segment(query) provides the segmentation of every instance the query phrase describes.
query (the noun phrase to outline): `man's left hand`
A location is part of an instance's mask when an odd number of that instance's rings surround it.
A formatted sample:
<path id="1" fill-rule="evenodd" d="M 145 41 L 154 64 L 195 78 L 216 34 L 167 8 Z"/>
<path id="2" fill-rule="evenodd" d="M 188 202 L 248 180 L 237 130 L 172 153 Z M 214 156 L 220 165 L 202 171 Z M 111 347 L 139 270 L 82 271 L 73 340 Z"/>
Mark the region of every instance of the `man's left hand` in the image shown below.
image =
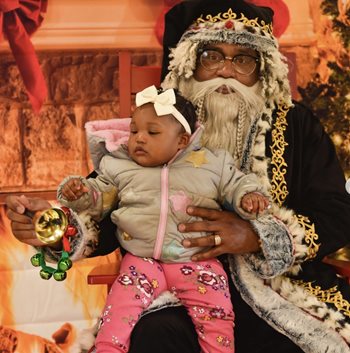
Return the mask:
<path id="1" fill-rule="evenodd" d="M 192 239 L 185 239 L 182 243 L 185 248 L 195 247 L 211 247 L 210 249 L 192 256 L 192 261 L 201 261 L 216 257 L 223 254 L 240 254 L 254 252 L 260 250 L 258 238 L 249 221 L 242 219 L 233 212 L 215 210 L 191 206 L 186 210 L 189 215 L 202 218 L 202 220 L 184 224 L 180 224 L 178 228 L 182 233 L 191 232 L 206 232 L 210 235 Z M 221 237 L 221 244 L 215 245 L 215 234 Z"/>

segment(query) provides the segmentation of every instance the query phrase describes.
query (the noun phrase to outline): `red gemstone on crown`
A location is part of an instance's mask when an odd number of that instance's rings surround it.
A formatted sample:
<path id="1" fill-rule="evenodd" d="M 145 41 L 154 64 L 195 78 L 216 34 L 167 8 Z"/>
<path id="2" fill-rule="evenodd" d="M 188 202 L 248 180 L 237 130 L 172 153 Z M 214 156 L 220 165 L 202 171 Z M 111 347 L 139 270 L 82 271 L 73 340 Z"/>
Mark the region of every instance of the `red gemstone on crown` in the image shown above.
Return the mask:
<path id="1" fill-rule="evenodd" d="M 234 28 L 234 24 L 233 21 L 227 21 L 225 24 L 225 28 L 229 29 L 233 29 Z"/>

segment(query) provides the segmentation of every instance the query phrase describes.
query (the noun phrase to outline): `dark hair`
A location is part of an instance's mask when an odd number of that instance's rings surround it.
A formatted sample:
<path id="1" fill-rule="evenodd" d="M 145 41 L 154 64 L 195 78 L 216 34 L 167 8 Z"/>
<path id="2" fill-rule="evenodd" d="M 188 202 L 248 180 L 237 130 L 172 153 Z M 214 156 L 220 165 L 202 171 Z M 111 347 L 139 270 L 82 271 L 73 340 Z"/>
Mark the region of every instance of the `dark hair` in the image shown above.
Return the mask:
<path id="1" fill-rule="evenodd" d="M 177 110 L 181 113 L 189 124 L 192 133 L 195 131 L 196 127 L 197 119 L 197 115 L 196 110 L 192 103 L 179 94 L 178 90 L 174 90 L 176 98 L 176 102 L 174 105 Z"/>

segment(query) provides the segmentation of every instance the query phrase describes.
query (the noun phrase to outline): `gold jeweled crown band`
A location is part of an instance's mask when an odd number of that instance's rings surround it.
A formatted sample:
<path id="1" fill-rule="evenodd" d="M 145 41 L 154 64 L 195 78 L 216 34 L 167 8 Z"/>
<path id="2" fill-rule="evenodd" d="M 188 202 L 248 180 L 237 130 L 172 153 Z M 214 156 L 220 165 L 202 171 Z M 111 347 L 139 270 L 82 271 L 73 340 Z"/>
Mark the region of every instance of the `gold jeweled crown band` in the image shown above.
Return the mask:
<path id="1" fill-rule="evenodd" d="M 201 24 L 206 24 L 204 23 L 212 24 L 220 22 L 222 23 L 226 23 L 231 20 L 237 21 L 242 23 L 245 25 L 258 28 L 262 31 L 266 32 L 271 35 L 273 34 L 273 28 L 272 24 L 267 24 L 262 20 L 260 20 L 260 24 L 258 18 L 253 19 L 249 19 L 241 12 L 239 19 L 237 14 L 230 8 L 227 12 L 218 14 L 215 16 L 210 15 L 206 15 L 204 19 L 202 14 L 193 24 L 191 28 L 199 26 Z M 228 30 L 230 28 L 226 26 Z"/>

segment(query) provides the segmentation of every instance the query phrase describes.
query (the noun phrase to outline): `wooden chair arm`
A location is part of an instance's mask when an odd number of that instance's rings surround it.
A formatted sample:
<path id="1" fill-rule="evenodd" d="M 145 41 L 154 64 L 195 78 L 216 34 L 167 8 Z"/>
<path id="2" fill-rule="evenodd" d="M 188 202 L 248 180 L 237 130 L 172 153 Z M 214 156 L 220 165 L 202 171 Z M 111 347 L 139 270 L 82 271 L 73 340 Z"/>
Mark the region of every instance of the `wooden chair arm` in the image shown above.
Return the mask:
<path id="1" fill-rule="evenodd" d="M 119 272 L 120 265 L 120 261 L 116 263 L 112 263 L 100 265 L 93 268 L 89 273 L 87 277 L 87 283 L 91 285 L 99 285 L 103 284 L 107 286 L 108 293 L 112 285 L 118 276 Z"/>
<path id="2" fill-rule="evenodd" d="M 350 285 L 350 260 L 341 260 L 326 256 L 323 260 L 323 262 L 330 265 L 334 267 L 337 272 L 340 276 L 346 277 Z"/>

